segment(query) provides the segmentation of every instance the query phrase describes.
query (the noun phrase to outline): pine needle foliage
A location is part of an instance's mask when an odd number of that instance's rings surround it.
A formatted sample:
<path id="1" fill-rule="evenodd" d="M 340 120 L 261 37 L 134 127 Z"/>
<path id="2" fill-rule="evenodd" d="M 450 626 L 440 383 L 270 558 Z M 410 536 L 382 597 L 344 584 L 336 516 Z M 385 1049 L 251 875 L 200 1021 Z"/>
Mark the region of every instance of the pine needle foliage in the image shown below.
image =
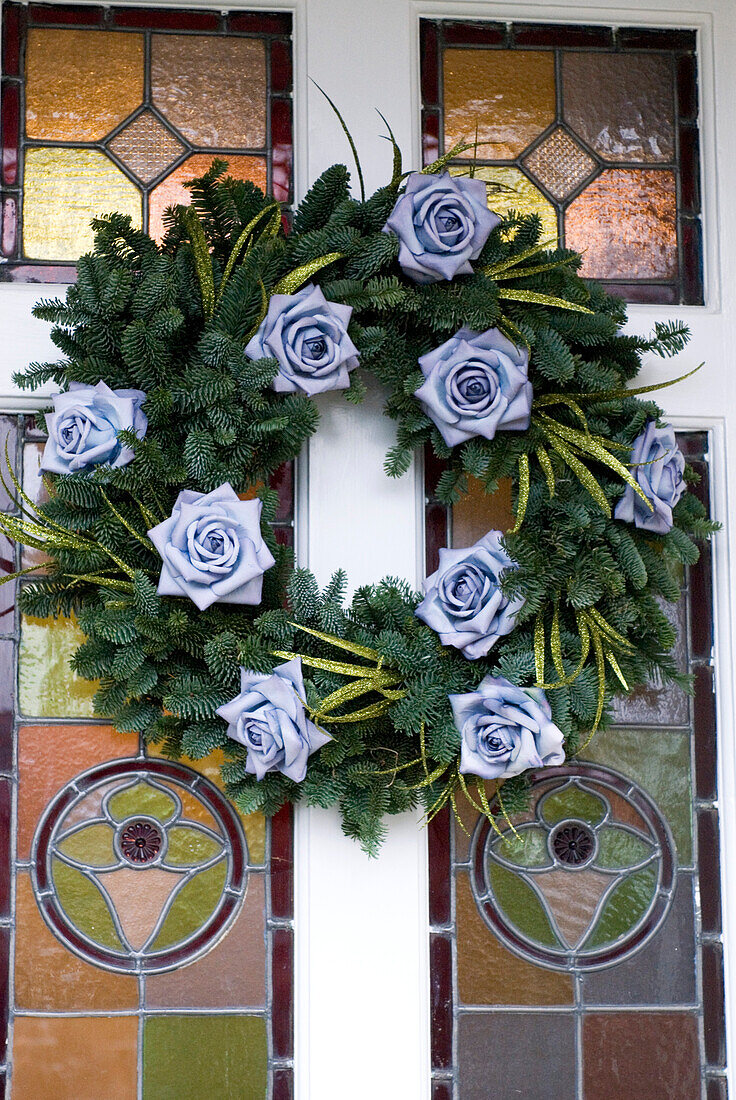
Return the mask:
<path id="1" fill-rule="evenodd" d="M 571 753 L 608 720 L 608 705 L 624 679 L 631 688 L 655 675 L 681 682 L 671 652 L 675 637 L 661 602 L 679 597 L 681 568 L 697 560 L 696 542 L 714 530 L 693 493 L 681 498 L 671 533 L 661 538 L 616 521 L 610 514 L 625 485 L 618 473 L 579 445 L 580 460 L 610 506 L 607 511 L 563 451 L 550 446 L 549 425 L 602 437 L 625 462 L 634 438 L 660 409 L 647 398 L 625 394 L 647 353 L 670 356 L 682 350 L 689 334 L 680 323 L 659 323 L 649 340 L 623 334 L 624 306 L 578 275 L 580 257 L 565 249 L 541 250 L 539 218 L 510 215 L 493 231 L 470 276 L 422 287 L 406 279 L 398 264 L 398 241 L 382 230 L 403 184 L 399 159 L 393 181 L 362 203 L 350 197 L 348 169 L 337 164 L 320 176 L 294 214 L 292 232 L 284 235 L 280 208 L 253 185 L 230 178 L 221 160 L 190 184 L 192 206 L 166 211 L 166 236 L 159 246 L 118 213 L 95 220 L 95 249 L 78 262 L 78 280 L 62 300 L 39 301 L 34 315 L 50 323 L 59 361 L 33 364 L 15 380 L 30 391 L 50 381 L 64 390 L 72 381 L 146 390 L 147 436 L 124 435 L 136 458 L 127 466 L 47 478 L 51 498 L 37 509 L 40 530 L 26 540 L 52 551 L 48 572 L 22 586 L 22 609 L 39 616 L 76 613 L 86 638 L 71 662 L 78 675 L 99 682 L 95 712 L 172 755 L 197 759 L 222 748 L 226 788 L 241 810 L 274 813 L 287 801 L 340 808 L 345 832 L 375 854 L 386 833 L 385 817 L 422 805 L 429 815 L 457 791 L 459 738 L 447 696 L 472 690 L 489 673 L 525 686 L 547 677 L 549 703 Z M 272 391 L 277 360 L 249 361 L 243 349 L 263 318 L 277 283 L 304 267 L 329 299 L 353 307 L 350 334 L 360 353 L 362 370 L 373 373 L 387 389 L 386 413 L 397 423 L 397 438 L 385 461 L 389 475 L 405 474 L 417 448 L 429 444 L 445 466 L 435 492 L 450 504 L 477 478 L 491 494 L 501 478 L 512 478 L 516 511 L 522 512 L 519 472 L 527 462 L 531 477 L 523 520 L 504 542 L 517 567 L 502 581 L 506 593 L 526 598 L 515 628 L 484 657 L 470 663 L 413 615 L 420 597 L 398 578 L 360 589 L 347 601 L 347 577 L 340 571 L 321 592 L 311 573 L 297 569 L 268 526 L 276 505 L 269 481 L 317 429 L 317 405 L 307 397 Z M 263 498 L 264 536 L 277 562 L 266 574 L 259 608 L 217 603 L 201 613 L 189 600 L 157 595 L 160 560 L 145 531 L 168 517 L 181 489 L 208 492 L 225 482 Z M 496 326 L 529 349 L 534 401 L 531 428 L 448 448 L 413 396 L 423 379 L 416 360 L 464 327 L 480 331 Z M 229 740 L 216 709 L 238 694 L 240 667 L 270 673 L 284 652 L 303 656 L 308 711 L 333 738 L 311 759 L 304 783 L 272 771 L 259 783 L 243 769 L 247 750 Z M 383 672 L 368 692 L 323 714 L 324 701 L 351 678 L 331 668 L 336 660 Z M 504 806 L 523 809 L 526 787 L 522 776 L 504 785 Z M 355 371 L 346 398 L 359 402 L 366 387 Z M 605 657 L 602 668 L 590 640 L 598 631 Z M 373 657 L 346 654 L 341 645 L 366 647 Z"/>

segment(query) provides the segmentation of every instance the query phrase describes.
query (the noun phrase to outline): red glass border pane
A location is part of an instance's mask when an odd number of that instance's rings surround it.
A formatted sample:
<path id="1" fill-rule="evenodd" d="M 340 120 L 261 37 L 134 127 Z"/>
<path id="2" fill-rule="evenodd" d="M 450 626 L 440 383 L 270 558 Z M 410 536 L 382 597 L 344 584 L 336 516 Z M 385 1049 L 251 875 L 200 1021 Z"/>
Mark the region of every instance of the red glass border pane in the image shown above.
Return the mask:
<path id="1" fill-rule="evenodd" d="M 234 31 L 262 34 L 287 35 L 292 34 L 292 15 L 285 13 L 230 12 L 229 17 L 229 28 Z"/>
<path id="2" fill-rule="evenodd" d="M 520 47 L 549 46 L 549 47 L 610 48 L 614 43 L 614 33 L 612 28 L 599 26 L 566 24 L 513 24 L 513 43 Z"/>
<path id="3" fill-rule="evenodd" d="M 25 10 L 16 4 L 6 4 L 3 9 L 2 50 L 2 68 L 4 76 L 21 76 L 20 64 L 21 60 L 21 26 L 25 19 Z"/>
<path id="4" fill-rule="evenodd" d="M 4 81 L 2 91 L 2 105 L 1 109 L 2 119 L 1 131 L 2 151 L 2 182 L 7 187 L 14 187 L 18 179 L 18 157 L 20 133 L 20 87 L 17 82 Z"/>
<path id="5" fill-rule="evenodd" d="M 437 26 L 429 21 L 423 21 L 420 26 L 421 74 L 421 90 L 423 102 L 426 108 L 440 104 L 439 88 L 440 84 L 439 61 L 439 49 L 437 39 Z"/>
<path id="6" fill-rule="evenodd" d="M 450 21 L 441 23 L 443 39 L 450 45 L 501 45 L 505 43 L 507 36 L 507 29 L 505 24 L 496 22 Z"/>
<path id="7" fill-rule="evenodd" d="M 158 9 L 148 10 L 144 7 L 136 8 L 120 8 L 113 7 L 110 9 L 113 26 L 132 29 L 215 31 L 220 28 L 220 16 L 218 12 L 204 11 L 191 11 Z"/>
<path id="8" fill-rule="evenodd" d="M 3 195 L 2 200 L 2 207 L 1 211 L 2 223 L 0 246 L 3 255 L 9 257 L 16 256 L 17 238 L 17 201 L 13 196 Z M 3 268 L 0 267 L 0 282 L 3 278 Z"/>
<path id="9" fill-rule="evenodd" d="M 292 137 L 291 100 L 274 98 L 271 103 L 272 187 L 273 197 L 279 202 L 289 202 L 291 193 Z"/>
<path id="10" fill-rule="evenodd" d="M 101 26 L 104 21 L 104 11 L 102 7 L 82 5 L 30 4 L 29 9 L 29 17 L 31 22 L 44 25 L 54 24 L 61 25 L 72 25 Z"/>
<path id="11" fill-rule="evenodd" d="M 272 94 L 279 94 L 290 93 L 292 86 L 292 65 L 291 50 L 286 42 L 279 40 L 275 40 L 270 44 L 271 56 L 270 60 L 271 74 L 271 88 Z"/>

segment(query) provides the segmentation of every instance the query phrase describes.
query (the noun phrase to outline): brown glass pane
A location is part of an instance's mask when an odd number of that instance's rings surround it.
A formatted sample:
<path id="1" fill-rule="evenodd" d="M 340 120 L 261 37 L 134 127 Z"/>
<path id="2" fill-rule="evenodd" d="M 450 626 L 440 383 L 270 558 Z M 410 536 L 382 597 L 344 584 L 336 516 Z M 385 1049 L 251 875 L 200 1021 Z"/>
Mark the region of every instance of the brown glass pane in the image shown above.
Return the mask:
<path id="1" fill-rule="evenodd" d="M 26 53 L 26 128 L 28 137 L 57 141 L 93 141 L 102 138 L 138 106 L 143 99 L 143 35 L 72 29 L 31 29 L 28 33 Z"/>
<path id="2" fill-rule="evenodd" d="M 581 185 L 597 168 L 596 160 L 566 131 L 559 126 L 524 159 L 523 163 L 536 180 L 542 184 L 553 197 L 559 200 L 565 199 Z"/>
<path id="3" fill-rule="evenodd" d="M 447 49 L 444 54 L 445 149 L 462 140 L 474 141 L 477 129 L 478 140 L 484 143 L 477 153 L 482 159 L 503 160 L 516 158 L 555 118 L 555 100 L 554 56 L 550 53 L 541 51 L 523 51 Z"/>
<path id="4" fill-rule="evenodd" d="M 488 1100 L 492 1095 L 524 1100 L 567 1100 L 575 1096 L 576 1069 L 575 1060 L 575 1019 L 573 1014 L 527 1012 L 521 1017 L 516 1013 L 471 1014 L 461 1016 L 458 1027 L 458 1053 L 460 1069 L 460 1095 L 463 1100 Z"/>
<path id="5" fill-rule="evenodd" d="M 565 217 L 566 246 L 584 254 L 581 273 L 584 277 L 607 279 L 674 279 L 678 272 L 676 216 L 676 186 L 674 173 L 668 170 L 615 169 L 605 171 L 570 204 Z"/>
<path id="6" fill-rule="evenodd" d="M 625 53 L 577 52 L 562 54 L 564 116 L 566 121 L 603 159 L 616 162 L 671 162 L 674 158 L 674 93 L 672 61 L 668 55 Z"/>
<path id="7" fill-rule="evenodd" d="M 108 1018 L 100 1017 L 20 1017 L 15 1021 L 13 1039 L 13 1092 L 19 1097 L 53 1097 L 57 1100 L 99 1100 L 103 1096 L 114 1097 L 118 1100 L 135 1100 L 137 1089 L 137 1049 L 138 1019 L 132 1015 Z"/>
<path id="8" fill-rule="evenodd" d="M 670 1013 L 628 1013 L 600 1014 L 596 1013 L 585 1016 L 583 1025 L 584 1100 L 652 1100 L 656 1096 L 670 1100 L 697 1100 L 700 1096 L 700 1080 L 697 1018 L 691 1015 Z"/>
<path id="9" fill-rule="evenodd" d="M 491 530 L 507 531 L 513 526 L 514 520 L 511 495 L 512 485 L 510 479 L 502 479 L 496 493 L 491 495 L 485 494 L 483 483 L 471 477 L 468 484 L 468 491 L 452 508 L 452 543 L 454 547 L 469 547 Z"/>
<path id="10" fill-rule="evenodd" d="M 266 85 L 265 48 L 262 40 L 248 38 L 177 35 L 153 35 L 151 79 L 153 101 L 166 117 L 193 145 L 214 148 L 262 148 L 266 142 Z"/>

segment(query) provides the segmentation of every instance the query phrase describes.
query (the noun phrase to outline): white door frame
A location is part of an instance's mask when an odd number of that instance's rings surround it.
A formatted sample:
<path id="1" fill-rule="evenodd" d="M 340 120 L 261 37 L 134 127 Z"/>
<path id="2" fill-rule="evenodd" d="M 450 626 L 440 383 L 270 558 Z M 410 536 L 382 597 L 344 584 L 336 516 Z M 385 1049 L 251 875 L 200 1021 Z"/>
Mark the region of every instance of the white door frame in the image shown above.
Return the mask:
<path id="1" fill-rule="evenodd" d="M 732 0 L 646 0 L 646 5 L 585 0 L 528 3 L 517 0 L 293 0 L 289 2 L 178 0 L 168 6 L 292 10 L 295 20 L 295 183 L 297 198 L 326 166 L 350 158 L 339 125 L 309 77 L 324 87 L 340 107 L 359 146 L 368 192 L 387 180 L 391 152 L 382 138 L 377 106 L 390 121 L 409 164 L 420 165 L 418 24 L 420 16 L 691 27 L 698 30 L 706 306 L 700 307 L 631 306 L 629 329 L 648 332 L 655 320 L 679 316 L 692 327 L 692 344 L 674 363 L 653 359 L 645 368 L 646 381 L 664 378 L 705 359 L 703 372 L 661 397 L 677 427 L 710 432 L 713 511 L 725 526 L 715 540 L 715 642 L 728 1051 L 736 1050 L 736 753 L 729 720 L 736 698 L 736 620 L 734 616 L 730 516 L 736 513 L 736 381 L 731 366 L 736 339 L 736 221 L 731 215 L 731 152 L 736 146 L 736 28 Z M 342 838 L 336 813 L 299 808 L 296 817 L 296 1100 L 429 1100 L 429 1005 L 426 835 L 413 814 L 391 821 L 389 837 L 379 861 L 368 861 L 353 842 Z M 325 583 L 334 568 L 346 567 L 352 588 L 390 572 L 418 582 L 422 570 L 423 524 L 421 473 L 417 464 L 400 482 L 389 482 L 380 471 L 394 428 L 379 412 L 380 397 L 375 390 L 357 410 L 336 395 L 321 398 L 322 423 L 300 464 L 297 539 L 299 558 Z M 33 411 L 43 398 L 16 392 L 10 375 L 34 359 L 56 358 L 45 325 L 29 317 L 33 301 L 60 293 L 59 286 L 0 284 L 0 322 L 4 351 L 0 365 L 0 412 Z"/>

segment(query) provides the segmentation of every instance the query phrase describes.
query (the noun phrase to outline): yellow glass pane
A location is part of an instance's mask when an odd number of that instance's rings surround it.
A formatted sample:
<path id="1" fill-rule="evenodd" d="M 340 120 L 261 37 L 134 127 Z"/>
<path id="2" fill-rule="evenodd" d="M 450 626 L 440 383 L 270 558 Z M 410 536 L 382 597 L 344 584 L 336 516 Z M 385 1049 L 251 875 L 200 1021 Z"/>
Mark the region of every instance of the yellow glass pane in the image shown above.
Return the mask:
<path id="1" fill-rule="evenodd" d="M 19 704 L 22 715 L 36 717 L 93 717 L 92 699 L 98 685 L 77 676 L 69 666 L 70 658 L 85 638 L 74 616 L 44 619 L 24 615 L 22 619 L 19 659 Z"/>
<path id="2" fill-rule="evenodd" d="M 554 58 L 552 52 L 513 50 L 449 49 L 444 52 L 444 102 L 446 151 L 460 140 L 475 140 L 476 127 L 479 141 L 486 142 L 478 151 L 479 158 L 490 160 L 514 159 L 555 119 L 555 91 Z"/>
<path id="3" fill-rule="evenodd" d="M 193 145 L 211 148 L 263 148 L 266 143 L 266 89 L 265 44 L 261 39 L 181 35 L 154 35 L 152 43 L 151 84 L 153 102 L 167 118 Z"/>
<path id="4" fill-rule="evenodd" d="M 93 234 L 89 223 L 94 216 L 115 211 L 131 215 L 134 225 L 141 226 L 141 196 L 138 190 L 101 151 L 89 149 L 78 149 L 37 147 L 27 149 L 25 160 L 23 219 L 23 244 L 25 257 L 46 260 L 75 260 L 93 247 Z"/>
<path id="5" fill-rule="evenodd" d="M 487 184 L 487 200 L 489 208 L 501 216 L 512 210 L 521 214 L 538 214 L 542 222 L 542 241 L 551 247 L 557 244 L 557 219 L 553 206 L 519 169 L 505 166 L 485 167 L 476 167 L 475 174 L 476 178 L 483 179 Z M 456 167 L 449 170 L 455 175 L 468 175 L 468 169 Z"/>
<path id="6" fill-rule="evenodd" d="M 26 131 L 31 138 L 61 141 L 91 141 L 101 139 L 141 104 L 143 96 L 144 39 L 142 35 L 115 32 L 69 29 L 31 29 L 28 33 L 26 56 Z"/>
<path id="7" fill-rule="evenodd" d="M 178 204 L 189 205 L 192 196 L 185 186 L 186 182 L 208 170 L 214 158 L 211 154 L 197 154 L 191 156 L 168 176 L 150 193 L 149 206 L 149 235 L 160 242 L 164 235 L 163 213 L 167 207 Z M 265 159 L 257 156 L 239 155 L 230 155 L 225 158 L 228 164 L 228 174 L 238 179 L 251 181 L 265 191 L 267 184 L 267 168 Z"/>

